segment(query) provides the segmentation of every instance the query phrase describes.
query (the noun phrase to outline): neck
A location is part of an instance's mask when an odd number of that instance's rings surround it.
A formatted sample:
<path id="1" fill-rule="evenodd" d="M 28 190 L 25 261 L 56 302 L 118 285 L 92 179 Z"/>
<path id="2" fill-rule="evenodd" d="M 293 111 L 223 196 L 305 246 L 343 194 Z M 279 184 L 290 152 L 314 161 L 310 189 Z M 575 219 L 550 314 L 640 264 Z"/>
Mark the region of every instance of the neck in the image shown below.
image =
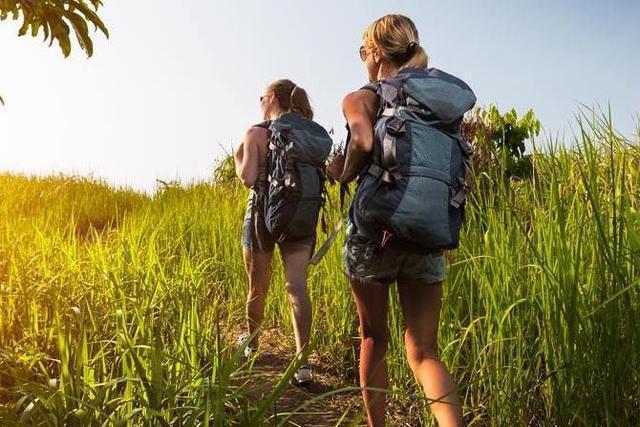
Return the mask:
<path id="1" fill-rule="evenodd" d="M 392 77 L 396 74 L 397 74 L 401 67 L 385 61 L 386 62 L 382 62 L 379 68 L 378 73 L 378 80 Z"/>
<path id="2" fill-rule="evenodd" d="M 281 116 L 287 112 L 278 109 L 278 110 L 271 112 L 270 115 L 269 119 L 271 120 L 275 120 L 279 118 Z"/>

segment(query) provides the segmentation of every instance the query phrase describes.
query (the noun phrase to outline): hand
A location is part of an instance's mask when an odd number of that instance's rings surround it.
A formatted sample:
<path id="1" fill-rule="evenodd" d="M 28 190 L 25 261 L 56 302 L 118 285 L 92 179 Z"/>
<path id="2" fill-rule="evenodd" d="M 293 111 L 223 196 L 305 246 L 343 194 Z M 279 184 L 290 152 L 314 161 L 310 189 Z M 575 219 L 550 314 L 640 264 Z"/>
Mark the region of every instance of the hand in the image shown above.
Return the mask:
<path id="1" fill-rule="evenodd" d="M 345 160 L 344 154 L 338 153 L 331 157 L 327 163 L 325 169 L 328 176 L 331 179 L 339 182 L 343 172 Z"/>

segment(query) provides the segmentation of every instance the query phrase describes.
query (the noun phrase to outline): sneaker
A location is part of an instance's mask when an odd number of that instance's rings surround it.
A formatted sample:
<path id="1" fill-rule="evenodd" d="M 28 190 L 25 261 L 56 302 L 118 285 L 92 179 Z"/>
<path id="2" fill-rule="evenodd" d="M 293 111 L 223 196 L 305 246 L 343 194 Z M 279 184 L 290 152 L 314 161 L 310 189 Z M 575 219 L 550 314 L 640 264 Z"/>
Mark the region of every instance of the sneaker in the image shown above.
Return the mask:
<path id="1" fill-rule="evenodd" d="M 240 348 L 244 346 L 243 354 L 243 358 L 245 359 L 249 359 L 253 356 L 255 355 L 257 350 L 249 345 L 247 345 L 247 342 L 249 338 L 249 334 L 248 333 L 244 333 L 239 336 L 237 340 L 237 344 L 238 348 Z"/>
<path id="2" fill-rule="evenodd" d="M 310 384 L 312 380 L 311 372 L 310 368 L 306 365 L 302 365 L 296 372 L 290 381 L 292 385 L 300 387 L 306 386 Z"/>

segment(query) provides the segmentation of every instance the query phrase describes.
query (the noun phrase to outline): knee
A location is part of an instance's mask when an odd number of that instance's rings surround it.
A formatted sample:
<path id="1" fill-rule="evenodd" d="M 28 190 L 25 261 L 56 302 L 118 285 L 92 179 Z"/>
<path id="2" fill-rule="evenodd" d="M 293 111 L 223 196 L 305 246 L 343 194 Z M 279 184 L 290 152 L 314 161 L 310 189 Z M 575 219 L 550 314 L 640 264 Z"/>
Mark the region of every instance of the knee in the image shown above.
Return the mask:
<path id="1" fill-rule="evenodd" d="M 388 331 L 375 331 L 368 328 L 361 328 L 361 346 L 366 349 L 374 351 L 377 353 L 385 354 L 388 347 L 389 341 L 389 336 Z"/>
<path id="2" fill-rule="evenodd" d="M 424 362 L 429 361 L 439 361 L 439 357 L 438 353 L 436 349 L 407 346 L 407 360 L 412 370 L 416 371 L 415 370 L 421 366 Z"/>
<path id="3" fill-rule="evenodd" d="M 303 281 L 299 282 L 286 282 L 286 288 L 289 298 L 290 302 L 293 304 L 301 304 L 308 299 L 306 284 L 306 282 Z"/>
<path id="4" fill-rule="evenodd" d="M 248 300 L 251 301 L 262 301 L 266 300 L 267 292 L 267 287 L 263 286 L 256 286 L 252 284 L 249 289 L 248 296 Z"/>

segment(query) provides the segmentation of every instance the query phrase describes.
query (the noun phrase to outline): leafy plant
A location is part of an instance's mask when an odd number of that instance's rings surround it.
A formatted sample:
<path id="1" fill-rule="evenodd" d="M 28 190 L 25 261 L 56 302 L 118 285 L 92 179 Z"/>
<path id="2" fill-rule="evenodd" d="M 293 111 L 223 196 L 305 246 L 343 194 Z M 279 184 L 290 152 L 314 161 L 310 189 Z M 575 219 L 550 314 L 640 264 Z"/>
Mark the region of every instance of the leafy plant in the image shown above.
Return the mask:
<path id="1" fill-rule="evenodd" d="M 525 153 L 526 149 L 525 142 L 539 134 L 541 125 L 534 112 L 530 108 L 520 119 L 513 108 L 502 115 L 495 105 L 490 105 L 487 110 L 480 107 L 473 110 L 465 119 L 463 123 L 463 133 L 468 140 L 474 143 L 474 168 L 476 172 L 486 172 L 502 165 L 505 177 L 528 177 L 531 173 L 531 157 Z"/>
<path id="2" fill-rule="evenodd" d="M 11 18 L 15 20 L 22 18 L 22 24 L 18 32 L 19 37 L 29 33 L 34 37 L 38 36 L 42 28 L 44 36 L 44 41 L 50 40 L 49 47 L 57 41 L 65 57 L 68 57 L 71 51 L 71 42 L 70 35 L 72 29 L 81 48 L 90 58 L 93 54 L 93 42 L 89 33 L 89 24 L 94 25 L 96 31 L 100 30 L 108 39 L 109 35 L 108 30 L 103 22 L 96 12 L 102 5 L 102 0 L 0 0 L 0 21 Z M 0 95 L 0 105 L 4 105 L 4 100 Z"/>
<path id="3" fill-rule="evenodd" d="M 109 34 L 105 25 L 96 12 L 102 5 L 102 0 L 0 0 L 0 20 L 5 20 L 10 17 L 15 20 L 22 19 L 22 24 L 17 35 L 22 36 L 29 33 L 34 37 L 38 36 L 42 28 L 45 41 L 49 40 L 51 46 L 56 40 L 66 58 L 71 52 L 71 44 L 70 35 L 72 30 L 82 50 L 86 52 L 89 57 L 93 55 L 93 42 L 89 33 L 89 24 L 91 24 L 108 38 Z"/>
<path id="4" fill-rule="evenodd" d="M 218 162 L 214 170 L 214 181 L 217 183 L 233 183 L 236 179 L 235 164 L 232 152 L 225 151 L 222 157 Z"/>

